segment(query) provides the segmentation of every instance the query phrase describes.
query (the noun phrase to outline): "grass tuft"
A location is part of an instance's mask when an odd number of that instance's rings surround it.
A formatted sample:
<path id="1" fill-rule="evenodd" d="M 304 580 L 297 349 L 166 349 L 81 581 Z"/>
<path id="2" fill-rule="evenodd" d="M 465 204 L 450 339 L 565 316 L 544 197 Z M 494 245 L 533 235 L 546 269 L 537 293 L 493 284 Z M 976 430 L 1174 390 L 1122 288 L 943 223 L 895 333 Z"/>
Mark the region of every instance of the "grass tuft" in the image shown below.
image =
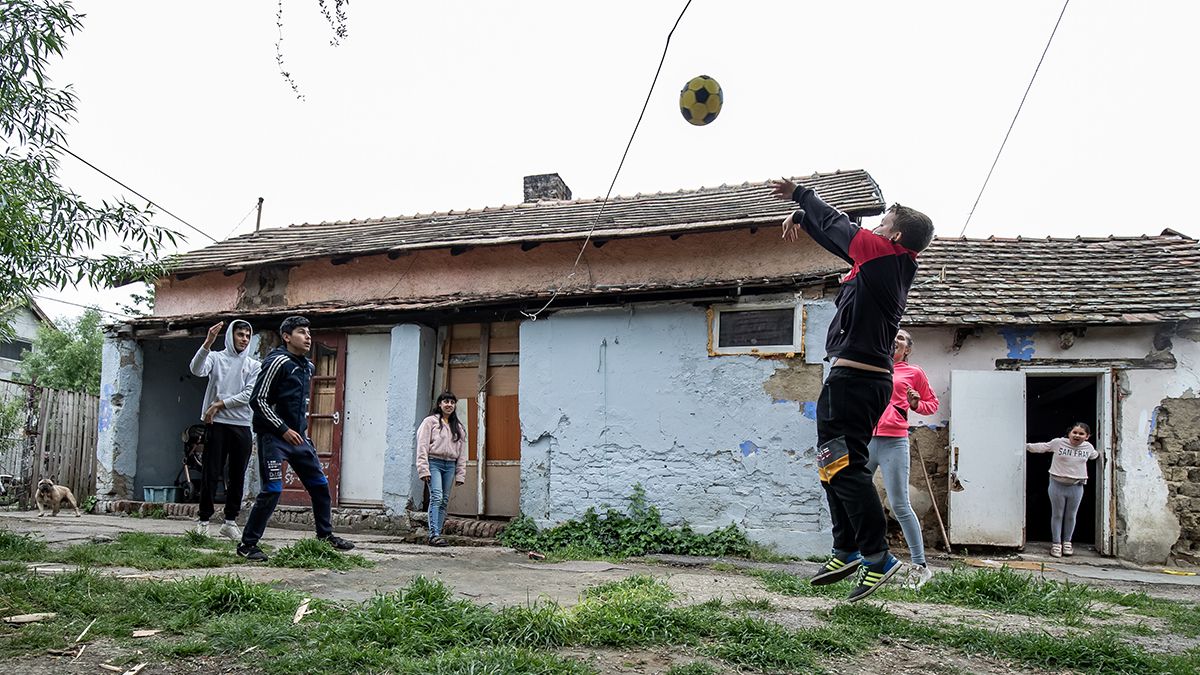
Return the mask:
<path id="1" fill-rule="evenodd" d="M 268 566 L 310 569 L 324 568 L 345 571 L 355 568 L 374 568 L 374 563 L 359 555 L 339 552 L 328 543 L 314 538 L 307 538 L 277 550 L 269 557 Z"/>

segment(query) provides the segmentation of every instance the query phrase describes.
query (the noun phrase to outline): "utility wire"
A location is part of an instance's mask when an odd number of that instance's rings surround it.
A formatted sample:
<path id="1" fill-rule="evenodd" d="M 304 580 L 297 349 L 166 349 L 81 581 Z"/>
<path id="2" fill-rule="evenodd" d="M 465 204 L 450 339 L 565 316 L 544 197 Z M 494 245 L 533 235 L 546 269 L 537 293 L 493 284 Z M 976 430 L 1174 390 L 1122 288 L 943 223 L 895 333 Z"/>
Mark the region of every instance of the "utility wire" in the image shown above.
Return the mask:
<path id="1" fill-rule="evenodd" d="M 209 234 L 198 228 L 175 214 L 156 202 L 143 195 L 126 184 L 70 150 L 62 145 L 55 143 L 56 147 L 119 185 L 177 220 L 194 231 L 202 235 L 215 243 L 219 242 Z"/>
<path id="2" fill-rule="evenodd" d="M 574 278 L 578 267 L 594 231 L 601 219 L 624 164 L 648 106 L 666 57 L 672 36 L 690 5 L 692 0 L 687 0 L 667 37 L 660 60 L 642 108 L 600 208 L 584 240 L 579 253 L 575 260 L 570 273 L 564 278 L 564 282 Z M 531 320 L 536 320 L 540 314 L 546 310 L 556 298 L 561 289 L 561 284 L 541 308 L 533 312 L 521 311 L 521 314 Z"/>
<path id="3" fill-rule="evenodd" d="M 983 184 L 967 217 L 959 236 L 963 236 L 996 166 L 1033 84 L 1057 31 L 1070 0 L 1065 0 L 1064 4 L 1027 87 L 1023 95 L 998 151 L 984 180 Z"/>
<path id="4" fill-rule="evenodd" d="M 250 207 L 250 208 L 246 213 L 239 221 L 223 238 L 223 240 L 230 238 L 237 229 L 241 227 L 241 226 L 249 215 L 254 212 L 257 207 L 257 202 Z"/>
<path id="5" fill-rule="evenodd" d="M 73 306 L 81 308 L 94 310 L 104 314 L 125 318 L 132 318 L 130 315 L 101 309 L 93 305 L 88 305 L 37 294 L 31 294 L 34 298 Z"/>

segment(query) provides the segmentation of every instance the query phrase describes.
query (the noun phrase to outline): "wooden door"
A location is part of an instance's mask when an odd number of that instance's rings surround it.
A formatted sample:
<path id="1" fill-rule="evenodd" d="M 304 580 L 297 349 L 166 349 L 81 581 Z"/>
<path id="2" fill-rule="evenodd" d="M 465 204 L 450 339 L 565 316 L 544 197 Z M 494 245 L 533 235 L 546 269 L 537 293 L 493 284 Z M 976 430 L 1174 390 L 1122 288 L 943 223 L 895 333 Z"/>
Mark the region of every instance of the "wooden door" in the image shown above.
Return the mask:
<path id="1" fill-rule="evenodd" d="M 318 455 L 323 470 L 328 480 L 332 503 L 337 506 L 340 478 L 342 439 L 342 428 L 346 351 L 346 340 L 343 334 L 314 334 L 310 357 L 315 368 L 311 379 L 308 412 L 308 434 Z M 309 502 L 307 492 L 299 478 L 285 463 L 281 502 L 285 504 L 305 504 Z"/>
<path id="2" fill-rule="evenodd" d="M 508 517 L 516 516 L 519 510 L 520 460 L 521 438 L 518 411 L 519 321 L 484 324 L 458 324 L 447 327 L 443 351 L 445 368 L 442 389 L 450 389 L 459 399 L 459 417 L 467 428 L 469 455 L 466 484 L 452 490 L 448 512 L 458 515 Z M 481 423 L 485 429 L 482 438 L 479 432 Z"/>

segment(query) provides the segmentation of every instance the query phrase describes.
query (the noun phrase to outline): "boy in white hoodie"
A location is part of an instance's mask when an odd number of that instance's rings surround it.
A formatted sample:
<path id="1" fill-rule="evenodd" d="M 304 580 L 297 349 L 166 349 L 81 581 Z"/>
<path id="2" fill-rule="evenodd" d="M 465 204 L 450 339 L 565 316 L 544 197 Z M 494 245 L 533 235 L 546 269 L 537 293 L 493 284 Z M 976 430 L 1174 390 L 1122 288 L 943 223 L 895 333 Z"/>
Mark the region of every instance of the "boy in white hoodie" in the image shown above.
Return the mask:
<path id="1" fill-rule="evenodd" d="M 248 402 L 260 369 L 260 362 L 249 355 L 252 328 L 248 322 L 239 319 L 231 321 L 226 331 L 224 347 L 221 351 L 210 351 L 225 322 L 220 322 L 209 329 L 206 339 L 191 361 L 190 370 L 196 377 L 209 377 L 202 408 L 202 420 L 207 426 L 203 459 L 203 472 L 197 532 L 207 536 L 209 532 L 209 520 L 214 512 L 214 498 L 217 480 L 224 476 L 225 486 L 224 523 L 218 533 L 236 542 L 242 538 L 236 521 L 241 505 L 244 487 L 244 477 L 252 448 L 251 427 L 252 412 Z"/>

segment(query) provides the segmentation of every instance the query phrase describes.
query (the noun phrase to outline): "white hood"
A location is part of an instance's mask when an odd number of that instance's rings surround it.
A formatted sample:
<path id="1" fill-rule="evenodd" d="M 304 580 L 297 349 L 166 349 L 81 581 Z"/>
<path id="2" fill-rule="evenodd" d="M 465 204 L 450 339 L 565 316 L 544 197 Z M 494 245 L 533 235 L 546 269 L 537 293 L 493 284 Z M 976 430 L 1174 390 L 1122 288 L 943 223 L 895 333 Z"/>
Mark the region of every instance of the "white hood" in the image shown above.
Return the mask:
<path id="1" fill-rule="evenodd" d="M 250 356 L 256 346 L 253 336 L 247 348 L 240 353 L 235 350 L 233 334 L 236 326 L 244 326 L 253 329 L 245 320 L 236 319 L 229 322 L 225 332 L 225 344 L 221 351 L 210 351 L 201 347 L 191 361 L 191 373 L 198 377 L 207 377 L 208 381 L 201 410 L 201 418 L 210 405 L 218 399 L 224 402 L 225 408 L 215 414 L 213 422 L 250 427 L 252 412 L 248 405 L 249 397 L 260 368 L 259 361 Z"/>

